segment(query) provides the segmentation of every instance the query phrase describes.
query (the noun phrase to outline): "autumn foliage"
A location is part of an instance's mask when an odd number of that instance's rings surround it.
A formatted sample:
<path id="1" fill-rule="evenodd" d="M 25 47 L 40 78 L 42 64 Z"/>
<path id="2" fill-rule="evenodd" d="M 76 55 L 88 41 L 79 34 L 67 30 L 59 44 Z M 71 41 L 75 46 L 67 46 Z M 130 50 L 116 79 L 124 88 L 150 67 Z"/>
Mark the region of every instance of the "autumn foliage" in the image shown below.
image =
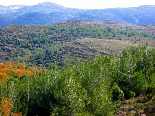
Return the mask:
<path id="1" fill-rule="evenodd" d="M 2 63 L 0 63 L 0 86 L 3 87 L 1 86 L 7 82 L 7 80 L 11 79 L 15 79 L 17 81 L 23 76 L 33 77 L 36 73 L 37 72 L 41 72 L 42 69 L 38 68 L 40 67 L 35 66 L 26 68 L 26 66 L 24 64 L 20 63 L 7 62 L 6 64 Z M 0 101 L 0 116 L 2 115 L 3 116 L 22 116 L 22 113 L 20 112 L 15 113 L 11 112 L 11 106 L 12 108 L 11 100 L 8 98 L 2 98 Z"/>
<path id="2" fill-rule="evenodd" d="M 1 72 L 0 73 L 0 83 L 4 83 L 8 78 L 9 80 L 8 74 Z"/>
<path id="3" fill-rule="evenodd" d="M 11 105 L 11 100 L 7 98 L 5 98 L 1 100 L 0 111 L 0 115 L 7 116 L 22 116 L 21 112 L 19 113 L 12 113 L 11 111 L 12 103 Z"/>
<path id="4" fill-rule="evenodd" d="M 9 116 L 11 112 L 11 108 L 12 104 L 11 105 L 11 100 L 7 98 L 5 98 L 1 100 L 0 111 L 0 115 Z"/>
<path id="5" fill-rule="evenodd" d="M 14 113 L 10 115 L 12 116 L 22 116 L 21 112 L 19 113 Z"/>
<path id="6" fill-rule="evenodd" d="M 17 63 L 9 62 L 4 65 L 3 63 L 0 63 L 0 83 L 2 83 L 7 82 L 5 81 L 9 79 L 9 75 L 13 75 L 17 77 L 21 77 L 26 75 L 30 77 L 32 77 L 34 74 L 34 70 L 32 73 L 32 69 L 34 68 L 30 67 L 27 69 L 26 69 L 24 64 L 20 63 Z"/>

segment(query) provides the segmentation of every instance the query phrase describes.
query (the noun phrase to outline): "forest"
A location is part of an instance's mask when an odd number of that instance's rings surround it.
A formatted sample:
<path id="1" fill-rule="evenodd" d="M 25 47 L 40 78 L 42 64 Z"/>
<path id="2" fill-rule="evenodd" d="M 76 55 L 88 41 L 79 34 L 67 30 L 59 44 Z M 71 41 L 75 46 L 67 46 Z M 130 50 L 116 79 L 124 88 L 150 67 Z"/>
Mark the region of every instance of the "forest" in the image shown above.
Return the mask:
<path id="1" fill-rule="evenodd" d="M 150 47 L 149 40 L 154 41 L 154 35 L 147 31 L 137 31 L 121 27 L 123 29 L 117 29 L 107 25 L 95 27 L 94 25 L 83 25 L 71 24 L 71 28 L 69 24 L 59 24 L 59 25 L 35 27 L 36 26 L 16 26 L 14 25 L 0 29 L 1 52 L 0 67 L 0 115 L 5 116 L 50 116 L 75 116 L 73 115 L 82 116 L 135 116 L 145 114 L 148 116 L 153 116 L 155 109 L 155 49 Z M 103 55 L 98 53 L 92 57 L 83 57 L 87 54 L 81 54 L 84 55 L 80 57 L 72 56 L 67 58 L 68 51 L 72 52 L 70 48 L 65 46 L 66 42 L 74 43 L 83 38 L 93 38 L 115 40 L 121 41 L 133 39 L 140 41 L 144 39 L 149 41 L 144 44 L 127 46 L 122 49 L 120 53 Z M 80 49 L 86 49 L 85 47 Z"/>
<path id="2" fill-rule="evenodd" d="M 17 63 L 9 62 L 6 64 L 1 64 L 0 69 L 1 97 L 0 95 L 1 104 L 0 111 L 1 115 L 40 115 L 103 115 L 108 116 L 115 115 L 119 112 L 118 107 L 122 100 L 132 98 L 141 95 L 149 97 L 150 101 L 148 102 L 146 107 L 142 111 L 145 113 L 154 113 L 155 105 L 154 107 L 155 97 L 155 84 L 154 86 L 155 78 L 155 49 L 149 50 L 147 49 L 147 45 L 143 46 L 125 48 L 120 55 L 116 58 L 111 55 L 107 56 L 99 55 L 95 58 L 91 60 L 87 59 L 74 59 L 74 65 L 72 60 L 67 60 L 64 66 L 59 66 L 55 64 L 48 70 L 37 67 L 25 67 L 25 65 L 21 63 Z M 141 110 L 134 111 L 136 116 Z"/>
<path id="3" fill-rule="evenodd" d="M 95 24 L 98 22 L 79 20 L 81 21 L 75 21 L 56 25 L 44 26 L 25 26 L 19 25 L 21 26 L 14 25 L 10 26 L 0 29 L 0 52 L 1 50 L 0 58 L 3 62 L 6 61 L 25 62 L 26 64 L 30 64 L 30 66 L 35 65 L 42 67 L 49 67 L 55 62 L 62 66 L 64 61 L 67 56 L 69 50 L 72 54 L 72 48 L 69 47 L 64 43 L 69 42 L 76 42 L 77 39 L 84 38 L 97 38 L 101 39 L 118 40 L 126 40 L 130 39 L 134 40 L 141 41 L 141 39 L 145 39 L 150 40 L 155 38 L 155 36 L 153 32 L 149 33 L 146 29 L 140 29 L 143 27 L 139 27 L 135 30 L 131 27 L 122 27 L 121 24 Z M 81 57 L 86 57 L 82 53 Z M 74 52 L 71 57 L 74 57 Z M 91 54 L 87 54 L 88 57 Z"/>

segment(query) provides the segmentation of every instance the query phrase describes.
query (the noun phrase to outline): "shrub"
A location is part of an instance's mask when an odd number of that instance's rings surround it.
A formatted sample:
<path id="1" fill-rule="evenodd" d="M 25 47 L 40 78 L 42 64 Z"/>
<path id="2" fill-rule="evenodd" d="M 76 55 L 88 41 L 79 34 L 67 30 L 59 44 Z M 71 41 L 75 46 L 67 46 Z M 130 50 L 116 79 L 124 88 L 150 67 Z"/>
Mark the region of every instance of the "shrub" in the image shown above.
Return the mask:
<path id="1" fill-rule="evenodd" d="M 113 101 L 119 101 L 123 99 L 124 98 L 124 94 L 122 90 L 118 87 L 116 83 L 114 83 L 114 85 L 112 89 L 112 94 L 113 96 L 112 97 Z"/>

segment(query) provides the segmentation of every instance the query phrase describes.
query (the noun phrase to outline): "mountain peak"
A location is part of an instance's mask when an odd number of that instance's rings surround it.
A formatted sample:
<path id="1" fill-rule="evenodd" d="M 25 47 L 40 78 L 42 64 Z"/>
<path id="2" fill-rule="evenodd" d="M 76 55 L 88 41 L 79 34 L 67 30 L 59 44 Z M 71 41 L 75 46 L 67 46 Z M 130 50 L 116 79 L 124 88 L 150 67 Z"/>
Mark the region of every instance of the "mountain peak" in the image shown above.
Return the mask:
<path id="1" fill-rule="evenodd" d="M 36 13 L 36 12 L 41 13 L 35 21 L 35 25 L 37 21 L 38 22 L 37 24 L 41 25 L 45 25 L 56 24 L 62 22 L 73 20 L 81 19 L 86 20 L 105 21 L 106 22 L 124 22 L 134 24 L 155 24 L 155 11 L 154 13 L 155 6 L 143 6 L 131 8 L 122 8 L 102 9 L 89 9 L 85 10 L 81 9 L 67 8 L 62 6 L 55 3 L 49 2 L 44 2 L 36 5 L 30 6 L 10 6 L 6 7 L 4 6 L 0 6 L 0 23 L 0 27 L 3 27 L 12 24 L 19 24 L 32 25 L 34 24 L 32 20 L 31 22 L 31 19 L 35 19 Z M 30 15 L 27 14 L 31 13 L 30 14 Z M 44 15 L 44 16 L 42 15 L 43 13 Z M 34 14 L 32 13 L 35 12 Z"/>
<path id="2" fill-rule="evenodd" d="M 39 3 L 36 5 L 38 5 L 51 6 L 59 6 L 64 7 L 55 3 L 46 1 L 46 2 Z"/>

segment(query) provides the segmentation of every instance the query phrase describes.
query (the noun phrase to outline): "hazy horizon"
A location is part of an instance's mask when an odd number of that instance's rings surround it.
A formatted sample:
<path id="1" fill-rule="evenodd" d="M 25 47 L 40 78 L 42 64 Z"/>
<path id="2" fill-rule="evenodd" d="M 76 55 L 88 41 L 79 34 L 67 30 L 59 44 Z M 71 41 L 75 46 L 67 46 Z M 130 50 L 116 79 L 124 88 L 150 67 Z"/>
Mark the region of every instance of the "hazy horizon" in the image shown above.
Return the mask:
<path id="1" fill-rule="evenodd" d="M 136 0 L 138 1 L 132 0 L 125 1 L 123 0 L 110 0 L 106 1 L 100 0 L 91 1 L 85 0 L 86 1 L 82 0 L 77 0 L 79 1 L 73 0 L 75 1 L 71 0 L 64 0 L 66 1 L 60 0 L 35 0 L 31 1 L 29 0 L 23 1 L 15 0 L 13 1 L 7 0 L 3 1 L 0 1 L 0 5 L 8 6 L 11 5 L 35 5 L 39 3 L 48 2 L 57 3 L 55 4 L 61 5 L 68 8 L 72 8 L 85 9 L 97 9 L 114 8 L 119 8 L 132 7 L 136 7 L 144 5 L 155 5 L 155 1 L 150 0 L 144 1 Z"/>

